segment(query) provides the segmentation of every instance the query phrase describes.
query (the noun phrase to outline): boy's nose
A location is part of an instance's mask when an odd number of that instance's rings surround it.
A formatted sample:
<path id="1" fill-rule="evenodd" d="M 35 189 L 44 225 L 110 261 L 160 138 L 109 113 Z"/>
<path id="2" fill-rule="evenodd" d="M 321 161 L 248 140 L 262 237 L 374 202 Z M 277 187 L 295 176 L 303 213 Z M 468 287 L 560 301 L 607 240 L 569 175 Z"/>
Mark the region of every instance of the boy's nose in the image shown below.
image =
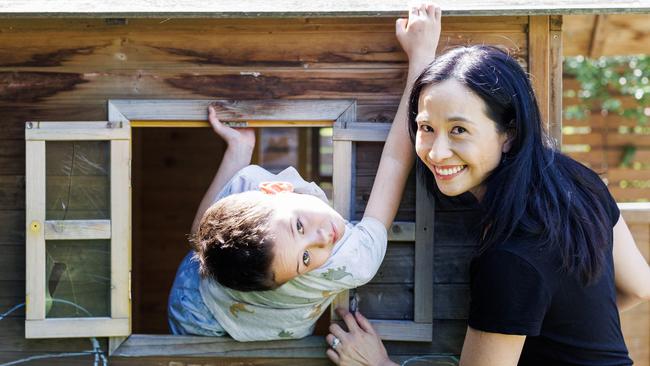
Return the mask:
<path id="1" fill-rule="evenodd" d="M 331 237 L 333 234 L 328 230 L 324 228 L 319 228 L 318 230 L 318 234 L 319 238 L 322 243 L 326 244 L 330 242 L 332 238 Z"/>

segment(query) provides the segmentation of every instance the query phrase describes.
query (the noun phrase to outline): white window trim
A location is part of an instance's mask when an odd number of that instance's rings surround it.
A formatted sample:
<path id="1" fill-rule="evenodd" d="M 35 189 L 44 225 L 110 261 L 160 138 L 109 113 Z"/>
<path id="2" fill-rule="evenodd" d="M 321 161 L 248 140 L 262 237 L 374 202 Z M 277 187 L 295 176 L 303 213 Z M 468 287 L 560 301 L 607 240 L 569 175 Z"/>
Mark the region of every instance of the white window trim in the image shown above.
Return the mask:
<path id="1" fill-rule="evenodd" d="M 127 335 L 131 333 L 130 320 L 129 276 L 130 266 L 130 179 L 129 175 L 130 155 L 130 126 L 126 123 L 92 122 L 27 122 L 25 131 L 26 149 L 26 309 L 25 338 L 99 337 Z M 90 140 L 110 140 L 110 158 L 111 220 L 45 220 L 46 166 L 46 141 L 85 141 Z M 111 313 L 110 317 L 76 318 L 45 318 L 46 294 L 46 261 L 45 244 L 46 240 L 75 239 L 111 239 Z"/>

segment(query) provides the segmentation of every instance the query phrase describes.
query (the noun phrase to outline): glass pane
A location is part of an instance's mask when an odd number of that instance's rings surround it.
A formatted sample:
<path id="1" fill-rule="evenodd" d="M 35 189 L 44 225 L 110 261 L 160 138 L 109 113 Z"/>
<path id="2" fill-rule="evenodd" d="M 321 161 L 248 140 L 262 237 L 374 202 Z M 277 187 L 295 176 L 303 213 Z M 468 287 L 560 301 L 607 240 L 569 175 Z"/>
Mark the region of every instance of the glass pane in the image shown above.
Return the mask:
<path id="1" fill-rule="evenodd" d="M 55 240 L 46 242 L 46 318 L 77 317 L 105 317 L 110 316 L 110 240 Z"/>
<path id="2" fill-rule="evenodd" d="M 110 219 L 110 141 L 47 141 L 46 146 L 46 220 Z"/>
<path id="3" fill-rule="evenodd" d="M 319 129 L 319 141 L 320 143 L 319 148 L 320 162 L 319 171 L 319 175 L 325 177 L 331 177 L 333 172 L 333 143 L 332 139 L 333 133 L 333 128 L 329 127 Z"/>
<path id="4" fill-rule="evenodd" d="M 290 166 L 296 167 L 299 170 L 299 159 L 298 155 L 299 139 L 299 132 L 298 128 L 283 128 L 266 128 L 260 129 L 259 136 L 259 165 L 271 172 L 276 174 Z"/>

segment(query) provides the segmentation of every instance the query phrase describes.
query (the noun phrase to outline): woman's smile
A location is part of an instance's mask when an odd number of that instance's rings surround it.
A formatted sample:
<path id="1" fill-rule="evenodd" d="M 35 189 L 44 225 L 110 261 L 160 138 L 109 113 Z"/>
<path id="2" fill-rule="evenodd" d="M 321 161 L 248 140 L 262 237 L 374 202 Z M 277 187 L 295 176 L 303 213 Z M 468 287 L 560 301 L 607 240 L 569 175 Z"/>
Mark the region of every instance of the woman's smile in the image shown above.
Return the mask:
<path id="1" fill-rule="evenodd" d="M 435 165 L 433 167 L 433 172 L 436 179 L 446 180 L 450 180 L 461 174 L 466 171 L 468 165 L 445 165 L 441 166 Z"/>

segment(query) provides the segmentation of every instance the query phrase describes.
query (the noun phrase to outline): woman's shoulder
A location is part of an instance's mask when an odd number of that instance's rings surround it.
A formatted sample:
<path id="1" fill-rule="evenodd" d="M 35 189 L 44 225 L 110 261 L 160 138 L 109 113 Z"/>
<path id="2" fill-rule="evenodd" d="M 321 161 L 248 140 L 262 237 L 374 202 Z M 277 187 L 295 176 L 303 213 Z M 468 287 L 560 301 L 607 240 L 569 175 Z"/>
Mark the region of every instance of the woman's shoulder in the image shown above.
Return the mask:
<path id="1" fill-rule="evenodd" d="M 620 213 L 616 202 L 609 190 L 607 185 L 598 173 L 575 160 L 563 154 L 558 154 L 558 159 L 562 168 L 570 172 L 571 177 L 579 188 L 586 192 L 590 193 L 591 197 L 598 202 L 592 203 L 602 205 L 611 222 L 612 227 L 617 223 Z"/>

